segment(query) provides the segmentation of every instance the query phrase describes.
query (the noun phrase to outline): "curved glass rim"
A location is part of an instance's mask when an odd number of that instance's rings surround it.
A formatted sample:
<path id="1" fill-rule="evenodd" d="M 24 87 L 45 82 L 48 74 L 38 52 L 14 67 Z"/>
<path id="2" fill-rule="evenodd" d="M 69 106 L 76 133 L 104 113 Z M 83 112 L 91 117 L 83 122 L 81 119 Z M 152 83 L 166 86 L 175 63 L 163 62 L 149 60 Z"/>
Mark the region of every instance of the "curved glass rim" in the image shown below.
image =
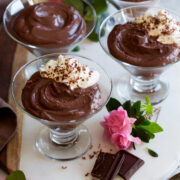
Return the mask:
<path id="1" fill-rule="evenodd" d="M 119 0 L 120 3 L 123 3 L 128 5 L 135 4 L 137 4 L 134 6 L 140 5 L 144 5 L 151 2 L 158 1 L 160 0 L 152 0 L 142 1 L 138 2 L 128 1 Z M 131 5 L 131 7 L 132 7 L 132 6 Z"/>
<path id="2" fill-rule="evenodd" d="M 112 80 L 106 72 L 102 66 L 97 63 L 89 58 L 82 56 L 78 54 L 72 53 L 51 53 L 53 54 L 49 54 L 41 56 L 33 60 L 32 61 L 25 64 L 17 71 L 13 78 L 11 85 L 11 94 L 13 99 L 15 103 L 21 111 L 33 118 L 38 120 L 43 123 L 46 123 L 50 125 L 66 125 L 72 123 L 77 123 L 85 120 L 90 118 L 91 117 L 95 114 L 99 112 L 106 104 L 110 98 L 112 91 L 113 86 L 112 81 Z M 95 64 L 100 67 L 107 76 L 109 78 L 110 84 L 111 85 L 109 94 L 106 101 L 105 101 L 99 109 L 91 114 L 88 115 L 88 116 L 80 118 L 80 119 L 68 121 L 66 122 L 57 122 L 44 119 L 37 117 L 33 115 L 28 112 L 17 102 L 15 97 L 14 94 L 14 83 L 16 79 L 16 78 L 21 71 L 32 63 L 41 59 L 45 57 L 56 55 L 61 55 L 59 54 L 64 55 L 77 56 L 81 58 L 83 58 L 94 63 Z"/>
<path id="3" fill-rule="evenodd" d="M 163 66 L 153 66 L 147 67 L 143 66 L 139 66 L 128 63 L 118 59 L 111 55 L 104 47 L 101 41 L 101 32 L 104 26 L 109 19 L 125 10 L 138 8 L 141 7 L 148 7 L 152 9 L 166 10 L 167 12 L 171 12 L 170 13 L 180 17 L 180 14 L 178 14 L 176 13 L 172 11 L 174 10 L 170 10 L 166 8 L 162 8 L 158 6 L 153 6 L 153 7 L 150 5 L 137 5 L 135 6 L 134 6 L 123 8 L 119 10 L 105 18 L 100 27 L 99 33 L 98 36 L 99 42 L 102 48 L 106 53 L 107 54 L 117 62 L 127 66 L 136 67 L 134 68 L 148 69 L 146 70 L 153 69 L 160 69 L 166 67 L 167 67 L 176 63 L 180 61 L 180 60 L 167 64 Z"/>
<path id="4" fill-rule="evenodd" d="M 92 32 L 94 30 L 96 23 L 96 12 L 93 6 L 88 1 L 84 0 L 81 0 L 90 7 L 93 13 L 93 17 L 94 17 L 93 21 L 93 25 L 91 29 L 83 38 L 68 45 L 59 47 L 50 47 L 50 48 L 38 46 L 33 45 L 25 43 L 24 43 L 16 38 L 9 32 L 7 27 L 6 24 L 6 20 L 5 15 L 7 14 L 7 10 L 8 10 L 10 6 L 12 6 L 15 1 L 16 1 L 18 0 L 13 0 L 6 8 L 6 9 L 3 16 L 3 24 L 6 32 L 13 40 L 22 45 L 29 48 L 36 49 L 42 49 L 46 50 L 51 49 L 57 50 L 70 47 L 71 46 L 75 45 L 86 39 Z"/>

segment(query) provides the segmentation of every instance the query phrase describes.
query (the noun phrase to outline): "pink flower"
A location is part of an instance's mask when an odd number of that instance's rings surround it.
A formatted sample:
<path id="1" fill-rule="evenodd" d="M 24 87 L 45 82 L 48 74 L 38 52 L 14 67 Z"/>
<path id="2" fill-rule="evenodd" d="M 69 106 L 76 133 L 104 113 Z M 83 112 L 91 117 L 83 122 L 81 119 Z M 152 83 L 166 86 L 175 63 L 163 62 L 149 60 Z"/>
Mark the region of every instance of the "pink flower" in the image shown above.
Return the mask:
<path id="1" fill-rule="evenodd" d="M 104 135 L 119 149 L 127 149 L 130 145 L 133 142 L 140 145 L 141 141 L 139 138 L 135 138 L 131 136 L 132 128 L 132 124 L 137 120 L 133 118 L 129 118 L 126 111 L 121 107 L 119 107 L 118 110 L 114 110 L 110 112 L 110 114 L 104 117 L 105 121 L 103 122 L 101 122 L 101 124 L 104 128 Z"/>

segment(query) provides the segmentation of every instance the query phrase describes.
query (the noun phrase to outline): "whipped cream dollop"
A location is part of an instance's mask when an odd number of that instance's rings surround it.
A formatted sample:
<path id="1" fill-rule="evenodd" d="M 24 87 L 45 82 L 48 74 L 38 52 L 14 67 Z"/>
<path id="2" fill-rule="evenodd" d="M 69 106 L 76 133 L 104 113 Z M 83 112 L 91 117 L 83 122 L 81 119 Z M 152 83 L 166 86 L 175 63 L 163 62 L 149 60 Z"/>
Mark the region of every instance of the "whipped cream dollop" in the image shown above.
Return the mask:
<path id="1" fill-rule="evenodd" d="M 73 57 L 67 57 L 60 55 L 57 60 L 58 61 L 50 60 L 48 61 L 40 71 L 41 76 L 45 78 L 49 78 L 53 79 L 57 82 L 63 83 L 70 87 L 72 90 L 76 88 L 87 88 L 97 83 L 99 79 L 99 72 L 92 70 L 91 71 L 87 65 L 80 64 L 78 60 Z"/>
<path id="2" fill-rule="evenodd" d="M 176 45 L 180 46 L 180 22 L 177 22 L 176 19 L 171 16 L 167 11 L 163 10 L 161 10 L 155 15 L 154 16 L 150 14 L 145 15 L 135 18 L 135 23 L 138 24 L 142 24 L 142 25 L 147 31 L 149 36 L 153 36 L 157 37 L 157 41 L 158 41 L 164 44 L 178 44 Z"/>

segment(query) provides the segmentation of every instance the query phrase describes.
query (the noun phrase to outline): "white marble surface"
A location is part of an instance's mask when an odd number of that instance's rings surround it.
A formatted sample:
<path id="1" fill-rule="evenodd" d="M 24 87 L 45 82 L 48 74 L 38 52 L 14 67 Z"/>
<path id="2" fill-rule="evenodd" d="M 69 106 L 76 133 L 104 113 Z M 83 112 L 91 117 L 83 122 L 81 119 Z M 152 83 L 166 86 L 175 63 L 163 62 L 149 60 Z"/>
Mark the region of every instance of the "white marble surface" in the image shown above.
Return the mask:
<path id="1" fill-rule="evenodd" d="M 168 79 L 170 83 L 170 93 L 167 99 L 161 104 L 162 108 L 159 118 L 159 122 L 164 129 L 164 133 L 157 134 L 155 139 L 151 143 L 138 146 L 136 151 L 132 150 L 133 153 L 145 160 L 145 165 L 130 179 L 135 180 L 165 180 L 177 167 L 180 162 L 180 140 L 179 142 L 180 132 L 179 130 L 180 126 L 180 110 L 179 112 L 180 104 L 180 62 L 167 71 L 165 75 Z M 20 167 L 25 173 L 29 180 L 38 180 L 42 179 L 47 180 L 69 180 L 73 178 L 73 180 L 91 180 L 92 176 L 84 177 L 85 173 L 90 172 L 93 166 L 95 159 L 87 160 L 82 160 L 81 158 L 67 162 L 54 161 L 44 157 L 38 152 L 34 146 L 36 134 L 42 125 L 29 117 L 25 116 L 24 120 L 21 159 Z M 119 77 L 127 74 L 120 65 L 110 59 L 103 51 L 98 43 L 93 43 L 87 40 L 81 45 L 81 50 L 79 54 L 89 57 L 93 59 L 103 66 L 113 80 L 114 87 L 112 96 L 119 98 L 118 97 L 116 91 L 116 83 Z M 108 144 L 106 140 L 102 136 L 103 130 L 99 124 L 99 122 L 103 120 L 103 115 L 108 114 L 104 107 L 102 111 L 84 123 L 89 129 L 92 135 L 92 142 L 94 146 L 93 150 L 97 150 L 98 143 L 102 144 L 102 149 L 108 151 L 111 147 L 115 152 L 115 149 Z M 161 0 L 161 4 L 166 7 L 180 12 L 180 0 L 175 0 L 168 1 L 166 0 Z M 146 153 L 145 149 L 147 146 L 157 151 L 159 154 L 159 158 L 153 158 Z M 6 175 L 0 170 L 0 177 L 4 177 Z M 88 154 L 91 154 L 92 150 L 89 150 L 86 156 L 88 159 Z M 67 169 L 63 170 L 60 166 L 67 166 Z M 29 55 L 29 60 L 32 60 L 33 56 Z M 120 180 L 122 178 L 117 177 L 116 180 Z"/>

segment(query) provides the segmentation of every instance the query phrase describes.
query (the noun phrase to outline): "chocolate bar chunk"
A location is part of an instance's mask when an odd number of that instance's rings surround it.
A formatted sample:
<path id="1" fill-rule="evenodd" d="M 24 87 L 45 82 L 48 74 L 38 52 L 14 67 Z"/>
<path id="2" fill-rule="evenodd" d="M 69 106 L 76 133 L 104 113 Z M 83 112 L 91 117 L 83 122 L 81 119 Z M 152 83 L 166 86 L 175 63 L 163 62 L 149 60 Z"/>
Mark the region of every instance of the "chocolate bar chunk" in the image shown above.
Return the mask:
<path id="1" fill-rule="evenodd" d="M 118 173 L 119 172 L 125 158 L 124 154 L 120 152 L 119 152 L 115 155 L 107 153 L 101 152 L 100 152 L 96 161 L 93 169 L 91 173 L 92 175 L 93 176 L 102 180 L 113 180 L 113 179 Z"/>
<path id="2" fill-rule="evenodd" d="M 126 151 L 119 151 L 125 155 L 125 158 L 121 168 L 118 174 L 126 180 L 127 180 L 141 167 L 144 163 L 145 162 L 141 159 Z"/>

